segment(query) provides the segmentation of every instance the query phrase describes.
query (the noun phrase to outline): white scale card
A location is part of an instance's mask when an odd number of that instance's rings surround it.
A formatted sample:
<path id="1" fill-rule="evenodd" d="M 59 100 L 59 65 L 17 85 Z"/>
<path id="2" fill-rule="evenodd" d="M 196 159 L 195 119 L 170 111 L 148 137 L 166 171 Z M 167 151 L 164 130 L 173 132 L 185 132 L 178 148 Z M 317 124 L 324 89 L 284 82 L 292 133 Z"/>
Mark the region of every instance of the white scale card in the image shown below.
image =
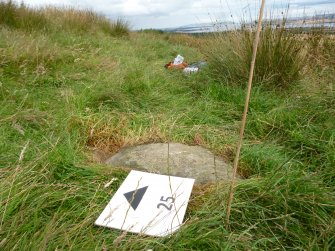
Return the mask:
<path id="1" fill-rule="evenodd" d="M 194 183 L 194 179 L 155 174 L 137 171 L 132 170 L 114 195 L 111 200 L 96 221 L 95 224 L 101 226 L 119 229 L 130 232 L 156 236 L 165 236 L 170 234 L 177 230 L 181 225 L 183 220 Z"/>

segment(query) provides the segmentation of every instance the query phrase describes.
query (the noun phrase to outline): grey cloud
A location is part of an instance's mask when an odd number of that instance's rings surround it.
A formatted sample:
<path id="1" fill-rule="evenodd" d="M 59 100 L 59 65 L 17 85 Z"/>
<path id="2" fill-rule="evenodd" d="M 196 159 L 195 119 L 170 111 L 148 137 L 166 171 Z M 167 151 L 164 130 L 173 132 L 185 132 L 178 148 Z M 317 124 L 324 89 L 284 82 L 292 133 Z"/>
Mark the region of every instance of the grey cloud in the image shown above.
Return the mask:
<path id="1" fill-rule="evenodd" d="M 112 18 L 121 17 L 128 19 L 132 23 L 134 28 L 159 28 L 183 25 L 192 23 L 209 22 L 215 20 L 232 21 L 237 21 L 245 16 L 254 18 L 258 12 L 261 0 L 201 0 L 186 1 L 176 0 L 93 0 L 23 0 L 24 2 L 35 6 L 39 6 L 49 4 L 61 6 L 73 6 L 86 9 L 92 9 L 108 16 Z M 275 10 L 279 11 L 285 9 L 290 2 L 290 12 L 296 14 L 306 9 L 311 13 L 322 10 L 335 10 L 335 0 L 267 0 L 267 9 L 271 11 Z M 22 0 L 15 0 L 19 2 Z"/>

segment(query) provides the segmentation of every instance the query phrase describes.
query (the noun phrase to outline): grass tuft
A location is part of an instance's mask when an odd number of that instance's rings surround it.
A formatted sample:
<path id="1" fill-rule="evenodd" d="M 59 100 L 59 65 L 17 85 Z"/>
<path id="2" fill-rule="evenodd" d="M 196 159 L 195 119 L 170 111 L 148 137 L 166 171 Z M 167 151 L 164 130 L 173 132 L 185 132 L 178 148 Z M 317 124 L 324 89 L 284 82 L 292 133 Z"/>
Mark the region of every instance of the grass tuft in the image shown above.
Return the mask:
<path id="1" fill-rule="evenodd" d="M 285 28 L 285 21 L 279 26 L 275 26 L 271 23 L 266 23 L 263 27 L 260 37 L 257 54 L 254 77 L 256 83 L 262 83 L 272 87 L 283 88 L 293 85 L 296 81 L 300 79 L 301 73 L 306 59 L 305 44 L 303 40 L 295 36 Z M 204 52 L 208 59 L 211 71 L 214 78 L 222 81 L 226 84 L 244 84 L 247 80 L 252 53 L 252 49 L 255 33 L 242 25 L 242 29 L 228 32 L 218 33 L 208 42 L 204 49 Z"/>
<path id="2" fill-rule="evenodd" d="M 111 35 L 116 36 L 125 36 L 129 34 L 129 23 L 126 21 L 120 18 L 119 18 L 115 21 L 117 22 L 112 23 L 111 28 L 110 30 L 108 26 L 106 28 L 106 33 L 108 29 L 108 31 Z"/>

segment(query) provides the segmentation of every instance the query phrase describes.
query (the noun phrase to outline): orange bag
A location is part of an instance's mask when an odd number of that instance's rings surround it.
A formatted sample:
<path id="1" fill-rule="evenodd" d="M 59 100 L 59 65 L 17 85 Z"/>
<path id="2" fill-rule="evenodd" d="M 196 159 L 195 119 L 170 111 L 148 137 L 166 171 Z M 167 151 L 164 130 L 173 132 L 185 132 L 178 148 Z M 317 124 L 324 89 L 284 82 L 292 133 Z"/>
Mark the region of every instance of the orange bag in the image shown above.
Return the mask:
<path id="1" fill-rule="evenodd" d="M 187 67 L 189 65 L 185 62 L 184 62 L 180 64 L 173 64 L 173 62 L 169 62 L 169 63 L 165 65 L 165 68 L 170 69 L 183 69 Z"/>

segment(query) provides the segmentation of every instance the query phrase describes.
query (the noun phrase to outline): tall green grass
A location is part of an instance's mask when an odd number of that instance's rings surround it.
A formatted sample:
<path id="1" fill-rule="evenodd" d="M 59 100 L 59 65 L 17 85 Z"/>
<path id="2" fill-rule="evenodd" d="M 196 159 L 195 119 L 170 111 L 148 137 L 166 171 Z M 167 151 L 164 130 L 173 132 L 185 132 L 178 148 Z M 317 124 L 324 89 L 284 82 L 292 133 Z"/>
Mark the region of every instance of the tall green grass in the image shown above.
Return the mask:
<path id="1" fill-rule="evenodd" d="M 278 27 L 270 22 L 264 24 L 261 32 L 256 61 L 254 78 L 256 83 L 262 83 L 274 87 L 282 88 L 292 85 L 300 78 L 306 58 L 306 43 L 301 39 L 290 32 L 285 27 L 285 19 Z M 242 24 L 240 30 L 219 33 L 215 34 L 213 38 L 209 40 L 203 51 L 207 57 L 209 62 L 212 74 L 215 78 L 229 84 L 241 84 L 246 82 L 252 55 L 252 49 L 255 33 L 252 29 Z"/>
<path id="2" fill-rule="evenodd" d="M 3 25 L 14 28 L 27 30 L 29 32 L 33 30 L 44 30 L 48 29 L 48 22 L 44 14 L 40 11 L 33 9 L 27 8 L 24 4 L 18 5 L 12 1 L 0 1 L 0 24 Z"/>
<path id="3" fill-rule="evenodd" d="M 66 8 L 48 7 L 36 9 L 27 7 L 23 2 L 19 6 L 11 0 L 0 2 L 0 25 L 4 25 L 8 27 L 23 30 L 29 32 L 37 30 L 40 30 L 52 32 L 66 31 L 72 33 L 95 33 L 100 32 L 114 36 L 124 36 L 129 34 L 129 24 L 124 20 L 118 18 L 115 22 L 109 20 L 105 17 L 90 10 L 80 10 L 70 7 Z"/>

